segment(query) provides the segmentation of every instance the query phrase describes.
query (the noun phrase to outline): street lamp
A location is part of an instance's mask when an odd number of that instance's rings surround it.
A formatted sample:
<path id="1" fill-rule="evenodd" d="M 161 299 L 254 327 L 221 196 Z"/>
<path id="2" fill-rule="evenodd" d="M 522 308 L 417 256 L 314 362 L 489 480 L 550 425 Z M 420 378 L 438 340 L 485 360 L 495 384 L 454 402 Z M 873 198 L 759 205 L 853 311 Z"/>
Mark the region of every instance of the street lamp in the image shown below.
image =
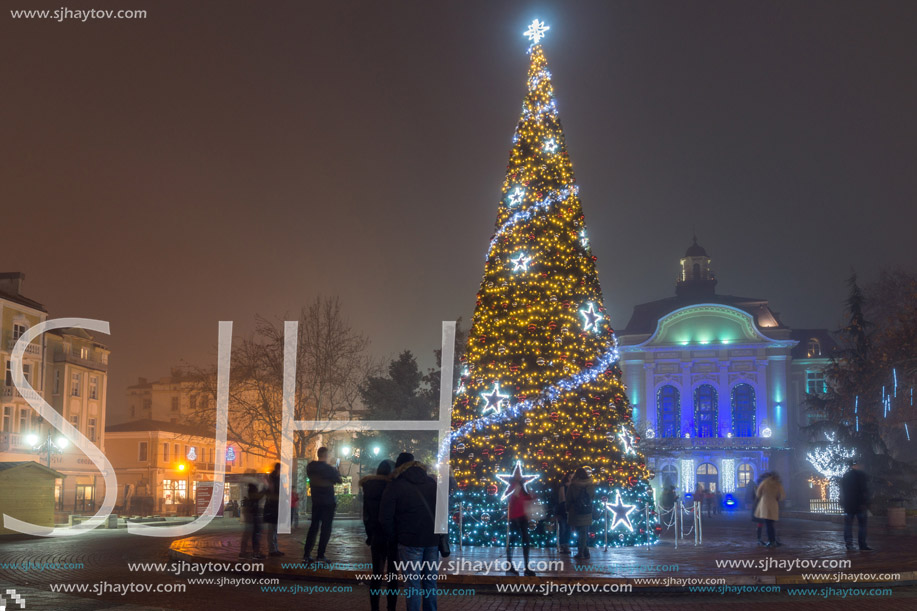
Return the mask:
<path id="1" fill-rule="evenodd" d="M 379 454 L 381 450 L 379 446 L 375 446 L 372 448 L 372 452 L 374 457 L 378 457 Z"/>
<path id="2" fill-rule="evenodd" d="M 50 429 L 44 442 L 40 443 L 41 437 L 34 433 L 30 434 L 26 436 L 26 443 L 39 455 L 47 453 L 47 465 L 50 469 L 51 461 L 51 457 L 52 453 L 62 454 L 63 450 L 68 446 L 68 441 L 64 436 L 59 436 L 56 440 L 52 440 Z"/>

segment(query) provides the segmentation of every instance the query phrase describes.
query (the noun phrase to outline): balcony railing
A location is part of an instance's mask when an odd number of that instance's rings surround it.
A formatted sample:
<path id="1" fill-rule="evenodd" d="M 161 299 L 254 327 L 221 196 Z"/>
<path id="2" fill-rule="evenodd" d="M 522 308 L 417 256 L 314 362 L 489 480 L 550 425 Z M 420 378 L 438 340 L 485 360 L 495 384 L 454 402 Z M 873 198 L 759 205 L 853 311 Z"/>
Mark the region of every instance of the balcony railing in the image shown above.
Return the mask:
<path id="1" fill-rule="evenodd" d="M 36 391 L 29 391 L 24 394 L 18 392 L 14 386 L 3 386 L 0 392 L 0 396 L 5 400 L 9 400 L 17 398 L 30 398 L 34 400 L 38 399 L 40 396 Z"/>
<path id="2" fill-rule="evenodd" d="M 673 437 L 669 438 L 656 438 L 650 439 L 644 438 L 640 443 L 640 448 L 644 450 L 649 449 L 689 449 L 693 448 L 726 449 L 741 449 L 770 448 L 778 445 L 773 438 L 753 437 L 736 437 L 678 438 Z"/>
<path id="3" fill-rule="evenodd" d="M 65 362 L 84 367 L 104 372 L 107 372 L 108 367 L 108 363 L 96 358 L 89 357 L 85 359 L 78 354 L 75 354 L 58 350 L 55 353 L 53 358 L 54 362 Z"/>
<path id="4" fill-rule="evenodd" d="M 0 432 L 0 452 L 6 452 L 19 450 L 26 451 L 31 450 L 31 446 L 25 443 L 25 436 L 18 433 L 4 432 Z"/>
<path id="5" fill-rule="evenodd" d="M 35 356 L 40 356 L 41 349 L 40 345 L 34 343 L 30 343 L 26 348 L 25 353 L 26 355 Z M 7 343 L 7 347 L 8 351 L 12 352 L 15 346 L 18 341 L 17 339 L 9 339 Z"/>

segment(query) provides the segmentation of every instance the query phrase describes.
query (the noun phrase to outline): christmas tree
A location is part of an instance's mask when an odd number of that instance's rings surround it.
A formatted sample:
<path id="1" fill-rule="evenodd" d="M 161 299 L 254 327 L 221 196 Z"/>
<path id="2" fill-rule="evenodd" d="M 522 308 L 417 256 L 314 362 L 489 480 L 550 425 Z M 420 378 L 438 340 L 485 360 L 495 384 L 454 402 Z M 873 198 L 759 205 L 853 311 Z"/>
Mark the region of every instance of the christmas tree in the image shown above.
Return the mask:
<path id="1" fill-rule="evenodd" d="M 463 509 L 463 543 L 474 545 L 505 545 L 507 528 L 505 492 L 509 474 L 520 468 L 532 492 L 547 503 L 549 492 L 565 472 L 587 466 L 597 487 L 590 543 L 617 545 L 635 545 L 655 542 L 657 521 L 645 458 L 639 453 L 629 405 L 616 363 L 618 356 L 613 329 L 609 325 L 572 168 L 556 106 L 550 74 L 540 40 L 548 28 L 536 20 L 525 34 L 532 40 L 527 95 L 514 137 L 494 234 L 487 255 L 453 411 L 451 458 L 458 489 L 453 496 Z M 557 544 L 554 529 L 540 525 L 534 536 L 536 544 Z"/>

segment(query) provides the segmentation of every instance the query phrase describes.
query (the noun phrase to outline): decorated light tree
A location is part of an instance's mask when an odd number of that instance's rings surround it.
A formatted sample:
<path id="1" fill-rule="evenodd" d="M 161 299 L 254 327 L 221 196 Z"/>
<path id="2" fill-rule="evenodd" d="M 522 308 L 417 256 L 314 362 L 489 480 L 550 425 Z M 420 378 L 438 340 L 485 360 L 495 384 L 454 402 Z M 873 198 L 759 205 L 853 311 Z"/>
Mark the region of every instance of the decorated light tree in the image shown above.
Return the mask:
<path id="1" fill-rule="evenodd" d="M 597 488 L 590 542 L 631 545 L 655 542 L 657 521 L 645 459 L 637 449 L 638 440 L 631 418 L 631 409 L 622 382 L 614 333 L 609 323 L 560 120 L 544 52 L 539 42 L 548 28 L 536 20 L 526 33 L 532 42 L 526 94 L 521 118 L 515 133 L 493 237 L 487 253 L 483 281 L 479 291 L 453 411 L 450 459 L 458 488 L 453 497 L 462 504 L 464 543 L 475 545 L 504 545 L 507 529 L 505 492 L 511 475 L 519 469 L 530 490 L 543 500 L 565 472 L 587 467 Z M 541 545 L 556 544 L 553 529 L 538 528 L 534 540 Z"/>

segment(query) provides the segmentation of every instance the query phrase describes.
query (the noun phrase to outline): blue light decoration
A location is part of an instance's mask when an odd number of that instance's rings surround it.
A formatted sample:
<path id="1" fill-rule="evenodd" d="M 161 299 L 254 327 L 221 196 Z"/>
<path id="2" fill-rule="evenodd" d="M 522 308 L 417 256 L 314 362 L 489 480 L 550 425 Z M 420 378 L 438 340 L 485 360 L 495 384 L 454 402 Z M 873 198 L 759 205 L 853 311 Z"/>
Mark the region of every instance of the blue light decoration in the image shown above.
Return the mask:
<path id="1" fill-rule="evenodd" d="M 558 146 L 555 138 L 548 138 L 544 143 L 543 148 L 545 153 L 553 154 L 557 152 Z"/>
<path id="2" fill-rule="evenodd" d="M 231 462 L 235 460 L 236 456 L 235 450 L 232 446 L 228 446 L 226 450 L 225 458 L 226 462 Z"/>
<path id="3" fill-rule="evenodd" d="M 583 331 L 599 331 L 599 327 L 598 323 L 603 319 L 603 315 L 596 311 L 594 303 L 588 303 L 588 308 L 580 310 L 580 315 L 582 315 L 584 319 L 583 326 Z"/>
<path id="4" fill-rule="evenodd" d="M 859 426 L 858 405 L 858 395 L 856 395 L 855 398 L 855 428 L 858 433 L 859 431 Z"/>
<path id="5" fill-rule="evenodd" d="M 911 440 L 910 436 L 907 422 L 905 422 L 904 425 L 904 427 L 906 435 L 907 440 L 909 441 Z"/>
<path id="6" fill-rule="evenodd" d="M 581 244 L 584 248 L 588 248 L 589 246 L 589 239 L 586 235 L 586 231 L 584 228 L 580 233 Z"/>
<path id="7" fill-rule="evenodd" d="M 528 266 L 531 260 L 531 257 L 527 257 L 524 253 L 520 253 L 516 258 L 510 259 L 513 264 L 513 272 L 521 271 L 526 272 L 528 271 Z"/>
<path id="8" fill-rule="evenodd" d="M 518 186 L 508 194 L 508 203 L 509 207 L 514 207 L 520 204 L 523 200 L 525 194 L 525 190 Z"/>
<path id="9" fill-rule="evenodd" d="M 564 202 L 570 197 L 578 193 L 578 187 L 572 187 L 553 192 L 539 202 L 531 205 L 524 210 L 521 210 L 515 213 L 508 219 L 501 226 L 494 234 L 487 252 L 486 259 L 489 259 L 491 253 L 504 233 L 510 230 L 516 224 L 530 220 L 538 213 L 549 211 L 552 205 Z"/>
<path id="10" fill-rule="evenodd" d="M 539 479 L 540 474 L 525 475 L 522 471 L 522 466 L 521 461 L 516 461 L 513 472 L 509 474 L 495 474 L 497 479 L 507 486 L 501 497 L 501 501 L 505 500 L 510 494 L 514 479 L 521 479 L 523 492 L 528 493 L 528 484 Z"/>
<path id="11" fill-rule="evenodd" d="M 192 461 L 196 460 L 197 456 L 196 448 L 193 446 L 191 446 L 186 456 L 187 460 Z"/>
<path id="12" fill-rule="evenodd" d="M 628 515 L 635 510 L 636 505 L 628 505 L 622 502 L 620 490 L 616 490 L 616 500 L 614 504 L 606 502 L 605 505 L 614 515 L 610 528 L 611 530 L 615 530 L 619 524 L 622 524 L 631 532 L 635 531 L 633 525 Z"/>
<path id="13" fill-rule="evenodd" d="M 727 494 L 724 498 L 724 507 L 731 510 L 736 508 L 738 504 L 736 498 L 731 494 Z"/>
<path id="14" fill-rule="evenodd" d="M 482 411 L 485 415 L 489 411 L 496 413 L 500 413 L 500 405 L 504 400 L 509 399 L 509 395 L 507 395 L 500 393 L 500 385 L 496 381 L 492 390 L 489 395 L 486 392 L 479 395 L 487 402 Z"/>

